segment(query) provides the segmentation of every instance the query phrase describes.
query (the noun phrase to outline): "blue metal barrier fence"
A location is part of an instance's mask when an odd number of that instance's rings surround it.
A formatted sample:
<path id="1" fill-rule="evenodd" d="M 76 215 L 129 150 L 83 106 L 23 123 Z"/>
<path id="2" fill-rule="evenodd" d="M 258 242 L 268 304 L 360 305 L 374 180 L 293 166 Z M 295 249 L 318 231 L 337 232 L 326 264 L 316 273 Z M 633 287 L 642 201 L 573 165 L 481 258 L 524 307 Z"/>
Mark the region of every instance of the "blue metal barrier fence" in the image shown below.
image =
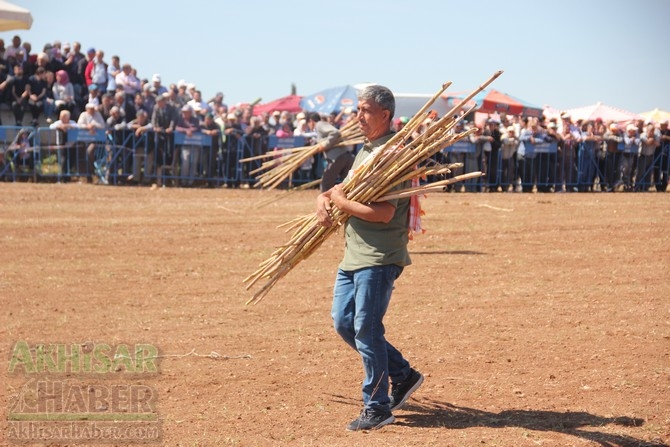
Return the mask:
<path id="1" fill-rule="evenodd" d="M 66 132 L 54 129 L 11 126 L 0 126 L 0 181 L 48 181 L 65 182 L 74 179 L 106 184 L 154 184 L 168 186 L 225 186 L 233 188 L 245 185 L 253 186 L 264 159 L 242 163 L 238 160 L 264 154 L 275 149 L 298 147 L 308 144 L 304 137 L 279 138 L 275 136 L 256 138 L 245 136 L 229 136 L 223 141 L 221 137 L 198 133 L 190 135 L 180 132 L 138 132 L 130 129 L 89 131 L 81 129 L 71 129 Z M 463 168 L 454 171 L 453 175 L 480 170 L 486 175 L 448 188 L 457 191 L 536 191 L 540 192 L 577 191 L 666 191 L 670 174 L 670 142 L 659 146 L 651 157 L 640 155 L 637 149 L 621 144 L 611 153 L 599 142 L 587 141 L 576 144 L 550 142 L 533 144 L 526 142 L 524 157 L 516 153 L 503 159 L 503 151 L 483 151 L 470 141 L 459 141 L 443 150 L 435 160 L 440 163 L 463 163 Z M 325 159 L 319 154 L 293 177 L 290 184 L 302 184 L 321 177 Z"/>

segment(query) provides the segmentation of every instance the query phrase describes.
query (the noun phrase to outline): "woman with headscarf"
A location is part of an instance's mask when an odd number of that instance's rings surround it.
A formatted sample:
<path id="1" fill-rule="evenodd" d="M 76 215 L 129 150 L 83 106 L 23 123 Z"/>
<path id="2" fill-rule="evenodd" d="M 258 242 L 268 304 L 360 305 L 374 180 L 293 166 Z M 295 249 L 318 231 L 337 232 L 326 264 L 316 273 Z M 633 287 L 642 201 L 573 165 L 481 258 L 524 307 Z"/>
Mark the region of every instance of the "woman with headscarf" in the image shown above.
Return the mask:
<path id="1" fill-rule="evenodd" d="M 72 84 L 69 80 L 69 74 L 64 70 L 58 70 L 56 73 L 56 81 L 52 87 L 54 102 L 56 109 L 56 115 L 60 116 L 60 111 L 64 110 L 68 110 L 74 115 L 78 115 L 74 109 L 75 108 L 74 93 L 74 89 Z"/>

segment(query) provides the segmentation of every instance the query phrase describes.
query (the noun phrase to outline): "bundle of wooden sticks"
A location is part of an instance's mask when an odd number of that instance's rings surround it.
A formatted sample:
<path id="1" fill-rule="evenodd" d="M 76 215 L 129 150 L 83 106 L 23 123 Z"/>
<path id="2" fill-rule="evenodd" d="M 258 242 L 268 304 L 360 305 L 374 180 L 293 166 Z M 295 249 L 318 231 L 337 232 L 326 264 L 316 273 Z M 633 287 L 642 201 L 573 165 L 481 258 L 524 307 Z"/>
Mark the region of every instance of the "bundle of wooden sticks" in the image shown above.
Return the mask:
<path id="1" fill-rule="evenodd" d="M 349 199 L 363 203 L 387 200 L 431 192 L 442 191 L 446 185 L 481 176 L 482 172 L 473 172 L 412 188 L 401 190 L 393 190 L 399 185 L 411 180 L 450 171 L 454 166 L 430 165 L 424 162 L 446 147 L 468 136 L 474 129 L 459 133 L 454 132 L 454 126 L 463 117 L 458 112 L 461 106 L 457 106 L 425 129 L 418 137 L 411 137 L 427 118 L 429 109 L 452 83 L 446 83 L 404 127 L 353 172 L 343 185 L 343 189 Z M 277 249 L 270 257 L 260 264 L 258 269 L 244 280 L 248 289 L 261 279 L 267 279 L 266 283 L 248 300 L 247 304 L 260 302 L 273 286 L 299 263 L 310 256 L 341 225 L 350 217 L 333 205 L 332 211 L 333 227 L 324 227 L 319 225 L 315 214 L 304 216 L 284 224 L 288 231 L 293 230 L 293 234 L 289 241 Z M 495 80 L 502 72 L 498 71 L 463 100 L 463 105 Z"/>

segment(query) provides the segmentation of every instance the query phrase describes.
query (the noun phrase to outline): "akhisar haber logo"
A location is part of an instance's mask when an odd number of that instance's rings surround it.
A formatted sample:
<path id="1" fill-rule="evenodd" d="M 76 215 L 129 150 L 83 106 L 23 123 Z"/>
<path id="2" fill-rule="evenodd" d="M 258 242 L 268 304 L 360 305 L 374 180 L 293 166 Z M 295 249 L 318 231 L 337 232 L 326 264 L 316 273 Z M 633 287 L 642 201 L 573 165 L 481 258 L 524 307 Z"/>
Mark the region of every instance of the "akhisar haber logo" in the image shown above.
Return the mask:
<path id="1" fill-rule="evenodd" d="M 152 344 L 124 344 L 112 345 L 90 342 L 65 344 L 67 343 L 38 344 L 30 345 L 25 341 L 18 341 L 13 347 L 9 361 L 8 373 L 40 374 L 45 373 L 94 373 L 98 374 L 123 372 L 130 373 L 158 373 L 158 349 Z"/>

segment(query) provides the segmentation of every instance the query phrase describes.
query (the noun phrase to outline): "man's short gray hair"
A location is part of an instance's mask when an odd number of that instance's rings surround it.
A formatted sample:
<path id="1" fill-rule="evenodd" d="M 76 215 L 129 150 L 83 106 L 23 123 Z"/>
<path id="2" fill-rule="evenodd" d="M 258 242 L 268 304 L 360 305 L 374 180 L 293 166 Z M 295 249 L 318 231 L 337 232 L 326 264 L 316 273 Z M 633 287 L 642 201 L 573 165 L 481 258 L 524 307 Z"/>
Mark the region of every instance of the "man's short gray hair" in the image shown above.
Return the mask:
<path id="1" fill-rule="evenodd" d="M 386 87 L 379 85 L 372 85 L 364 88 L 358 95 L 359 102 L 361 100 L 371 101 L 382 107 L 382 109 L 390 111 L 389 119 L 393 118 L 395 111 L 395 99 L 391 90 Z"/>

